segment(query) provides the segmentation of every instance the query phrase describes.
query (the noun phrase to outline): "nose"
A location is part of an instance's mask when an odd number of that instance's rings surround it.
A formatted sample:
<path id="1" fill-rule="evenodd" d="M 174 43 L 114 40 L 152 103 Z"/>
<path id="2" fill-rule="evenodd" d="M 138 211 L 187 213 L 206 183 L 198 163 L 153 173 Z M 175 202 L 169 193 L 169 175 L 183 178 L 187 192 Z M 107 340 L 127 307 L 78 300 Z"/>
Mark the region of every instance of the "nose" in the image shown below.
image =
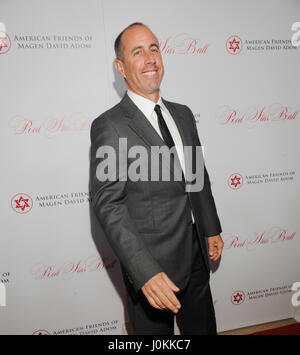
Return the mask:
<path id="1" fill-rule="evenodd" d="M 151 51 L 147 51 L 145 55 L 145 64 L 156 64 L 156 58 L 154 53 L 150 50 Z"/>

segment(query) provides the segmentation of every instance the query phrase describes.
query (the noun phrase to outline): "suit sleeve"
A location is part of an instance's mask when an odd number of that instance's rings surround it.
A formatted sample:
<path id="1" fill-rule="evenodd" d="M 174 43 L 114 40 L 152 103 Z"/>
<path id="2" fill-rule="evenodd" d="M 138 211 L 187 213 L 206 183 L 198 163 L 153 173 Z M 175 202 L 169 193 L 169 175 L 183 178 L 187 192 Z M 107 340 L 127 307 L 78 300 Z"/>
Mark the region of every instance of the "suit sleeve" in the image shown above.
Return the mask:
<path id="1" fill-rule="evenodd" d="M 105 145 L 113 147 L 117 158 L 119 155 L 119 137 L 117 131 L 109 121 L 109 117 L 100 117 L 93 122 L 91 129 L 91 148 L 90 179 L 91 201 L 97 218 L 106 236 L 109 243 L 128 274 L 129 280 L 137 291 L 153 276 L 158 273 L 163 271 L 161 267 L 153 257 L 145 245 L 137 230 L 135 225 L 129 214 L 126 204 L 126 181 L 120 181 L 118 176 L 119 172 L 118 163 L 113 167 L 116 171 L 116 179 L 108 179 L 111 181 L 102 181 L 101 170 L 97 168 L 99 164 L 105 158 L 97 158 L 97 149 Z"/>
<path id="2" fill-rule="evenodd" d="M 199 202 L 200 206 L 201 222 L 204 237 L 208 237 L 213 236 L 220 234 L 222 231 L 213 195 L 211 189 L 211 184 L 207 170 L 204 164 L 204 184 L 203 188 L 200 192 L 198 204 Z M 200 140 L 198 134 L 197 127 L 195 121 L 194 116 L 191 110 L 187 107 L 186 107 L 192 120 L 194 128 L 193 133 L 194 131 L 194 139 L 197 146 L 201 146 Z"/>

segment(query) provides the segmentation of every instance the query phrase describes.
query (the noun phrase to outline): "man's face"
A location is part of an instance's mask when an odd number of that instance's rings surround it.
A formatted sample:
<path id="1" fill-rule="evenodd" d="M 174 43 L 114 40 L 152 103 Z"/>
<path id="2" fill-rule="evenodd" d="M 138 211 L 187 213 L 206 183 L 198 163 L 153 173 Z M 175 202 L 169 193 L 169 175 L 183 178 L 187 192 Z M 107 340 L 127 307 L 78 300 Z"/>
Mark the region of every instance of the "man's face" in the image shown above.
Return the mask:
<path id="1" fill-rule="evenodd" d="M 134 92 L 153 101 L 153 99 L 157 100 L 159 96 L 159 89 L 164 73 L 164 69 L 158 41 L 152 32 L 147 28 L 140 25 L 136 25 L 126 31 L 123 35 L 121 40 L 122 56 L 122 60 L 116 59 L 115 64 L 116 68 L 121 76 L 125 77 L 128 88 Z"/>

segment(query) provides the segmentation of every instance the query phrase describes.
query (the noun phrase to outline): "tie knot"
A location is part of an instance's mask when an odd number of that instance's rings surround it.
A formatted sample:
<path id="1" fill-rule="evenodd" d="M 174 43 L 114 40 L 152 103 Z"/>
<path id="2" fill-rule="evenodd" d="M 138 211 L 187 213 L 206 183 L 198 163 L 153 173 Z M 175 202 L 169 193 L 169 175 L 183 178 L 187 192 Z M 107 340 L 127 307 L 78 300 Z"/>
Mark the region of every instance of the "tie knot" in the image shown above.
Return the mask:
<path id="1" fill-rule="evenodd" d="M 161 109 L 160 105 L 157 104 L 157 106 L 156 104 L 154 109 L 157 115 L 161 115 Z"/>

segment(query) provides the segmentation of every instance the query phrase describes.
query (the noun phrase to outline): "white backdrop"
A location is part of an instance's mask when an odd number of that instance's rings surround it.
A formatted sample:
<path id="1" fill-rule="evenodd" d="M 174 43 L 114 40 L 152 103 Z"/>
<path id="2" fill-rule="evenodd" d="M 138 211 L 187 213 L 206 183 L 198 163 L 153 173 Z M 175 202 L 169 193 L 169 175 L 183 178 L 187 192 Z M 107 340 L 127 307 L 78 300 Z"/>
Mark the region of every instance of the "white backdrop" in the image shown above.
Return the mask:
<path id="1" fill-rule="evenodd" d="M 292 317 L 295 310 L 291 303 L 291 284 L 300 280 L 299 241 L 299 142 L 298 138 L 300 113 L 299 92 L 300 74 L 299 70 L 300 48 L 291 46 L 292 24 L 300 20 L 300 2 L 296 0 L 236 1 L 155 0 L 150 3 L 138 0 L 51 0 L 41 2 L 37 0 L 0 0 L 0 61 L 1 209 L 0 279 L 6 287 L 7 305 L 0 308 L 0 334 L 126 334 L 127 317 L 123 309 L 124 291 L 118 262 L 104 238 L 89 205 L 88 183 L 90 131 L 91 122 L 104 111 L 119 101 L 125 90 L 124 85 L 113 69 L 113 43 L 120 31 L 130 23 L 140 21 L 150 26 L 159 39 L 166 71 L 162 89 L 163 97 L 171 101 L 187 104 L 194 112 L 216 203 L 223 230 L 225 246 L 221 262 L 212 266 L 211 283 L 219 331 L 265 322 Z"/>

